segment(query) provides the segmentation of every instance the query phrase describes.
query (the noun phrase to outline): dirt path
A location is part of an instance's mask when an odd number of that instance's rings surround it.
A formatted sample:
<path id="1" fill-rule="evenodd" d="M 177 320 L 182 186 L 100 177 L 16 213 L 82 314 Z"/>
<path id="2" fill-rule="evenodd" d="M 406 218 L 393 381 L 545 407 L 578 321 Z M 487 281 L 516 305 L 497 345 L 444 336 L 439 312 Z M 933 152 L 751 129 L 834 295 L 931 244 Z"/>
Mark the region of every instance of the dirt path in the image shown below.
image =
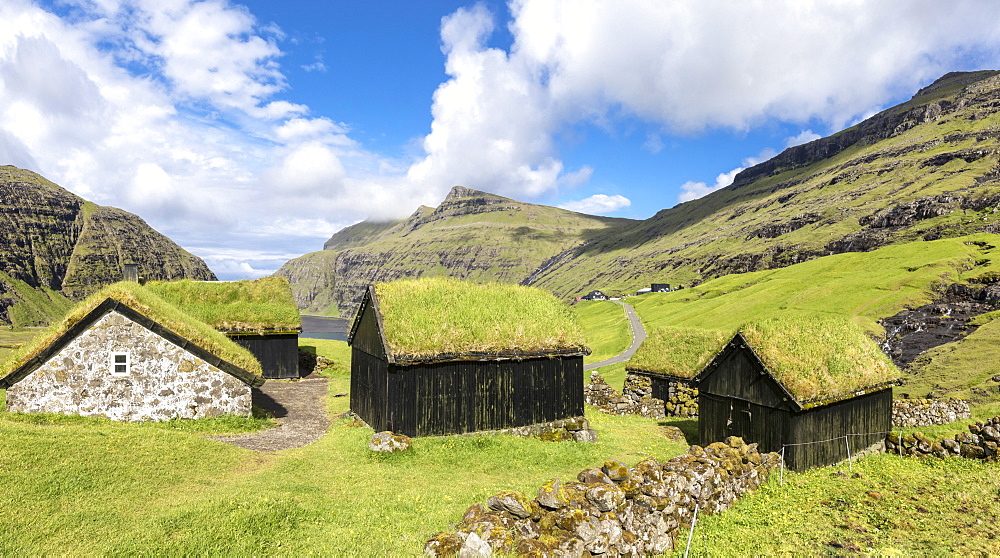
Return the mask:
<path id="1" fill-rule="evenodd" d="M 275 451 L 301 447 L 316 441 L 325 434 L 331 422 L 326 412 L 327 378 L 314 376 L 294 381 L 268 380 L 261 388 L 253 390 L 253 404 L 272 413 L 279 423 L 278 427 L 257 433 L 226 436 L 211 436 L 207 438 L 256 451 Z"/>
<path id="2" fill-rule="evenodd" d="M 583 370 L 587 371 L 609 365 L 628 361 L 634 354 L 643 341 L 646 339 L 647 335 L 641 322 L 631 305 L 620 301 L 614 301 L 624 307 L 627 316 L 629 320 L 633 338 L 631 346 L 623 352 L 609 359 L 585 365 Z"/>

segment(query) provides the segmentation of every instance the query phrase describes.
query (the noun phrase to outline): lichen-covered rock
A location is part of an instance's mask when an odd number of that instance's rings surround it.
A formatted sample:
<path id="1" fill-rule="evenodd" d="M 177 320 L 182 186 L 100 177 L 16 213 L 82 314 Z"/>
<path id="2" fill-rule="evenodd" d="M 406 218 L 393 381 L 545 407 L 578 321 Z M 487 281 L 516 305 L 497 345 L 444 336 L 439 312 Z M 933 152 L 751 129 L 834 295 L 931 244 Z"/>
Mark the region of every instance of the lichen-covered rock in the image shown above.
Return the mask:
<path id="1" fill-rule="evenodd" d="M 458 554 L 465 542 L 459 537 L 454 534 L 441 532 L 430 538 L 426 543 L 424 549 L 425 555 L 433 557 L 445 557 L 454 556 Z"/>
<path id="2" fill-rule="evenodd" d="M 690 526 L 696 505 L 705 513 L 717 513 L 729 508 L 739 496 L 756 488 L 781 463 L 779 454 L 759 454 L 756 444 L 746 444 L 737 437 L 703 448 L 693 445 L 689 453 L 662 463 L 650 457 L 630 468 L 616 460 L 607 460 L 601 468 L 586 469 L 578 475 L 579 482 L 564 482 L 554 479 L 540 487 L 527 517 L 523 493 L 502 492 L 489 499 L 491 510 L 480 504 L 470 507 L 457 527 L 456 536 L 467 541 L 474 535 L 487 543 L 492 552 L 510 552 L 534 556 L 637 556 L 665 553 L 674 548 L 683 528 Z"/>
<path id="3" fill-rule="evenodd" d="M 512 490 L 498 493 L 488 499 L 488 505 L 492 510 L 499 511 L 504 511 L 520 519 L 530 517 L 532 513 L 530 499 L 521 492 Z"/>
<path id="4" fill-rule="evenodd" d="M 412 442 L 410 438 L 404 435 L 394 433 L 390 431 L 376 433 L 369 439 L 368 447 L 373 451 L 383 453 L 391 453 L 409 450 L 412 446 Z"/>

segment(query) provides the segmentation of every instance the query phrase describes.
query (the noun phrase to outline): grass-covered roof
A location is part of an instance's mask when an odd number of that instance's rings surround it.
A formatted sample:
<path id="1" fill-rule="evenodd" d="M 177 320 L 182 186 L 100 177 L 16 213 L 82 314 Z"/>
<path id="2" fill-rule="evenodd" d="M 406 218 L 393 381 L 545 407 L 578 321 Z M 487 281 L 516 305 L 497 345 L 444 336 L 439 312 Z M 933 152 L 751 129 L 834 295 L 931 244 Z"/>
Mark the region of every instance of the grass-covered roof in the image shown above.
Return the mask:
<path id="1" fill-rule="evenodd" d="M 9 355 L 0 365 L 0 376 L 4 376 L 22 366 L 41 353 L 106 300 L 112 299 L 157 322 L 167 329 L 220 358 L 257 376 L 262 376 L 262 365 L 249 351 L 235 343 L 219 331 L 167 302 L 149 289 L 132 282 L 119 282 L 104 288 L 73 307 L 62 321 L 50 327 L 31 341 Z"/>
<path id="2" fill-rule="evenodd" d="M 570 309 L 546 291 L 531 287 L 496 283 L 482 284 L 448 278 L 426 278 L 376 284 L 375 290 L 383 320 L 385 340 L 394 357 L 409 360 L 422 360 L 473 353 L 500 355 L 531 355 L 549 352 L 587 352 L 583 331 Z"/>
<path id="3" fill-rule="evenodd" d="M 750 322 L 740 327 L 740 333 L 770 372 L 800 404 L 838 400 L 852 396 L 855 392 L 897 381 L 903 375 L 860 326 L 848 320 L 836 318 L 817 317 L 810 319 L 787 319 L 775 318 Z"/>
<path id="4" fill-rule="evenodd" d="M 654 327 L 647 329 L 647 337 L 625 367 L 631 371 L 665 375 L 688 379 L 692 378 L 703 369 L 732 337 L 733 332 L 692 328 Z"/>
<path id="5" fill-rule="evenodd" d="M 217 329 L 224 331 L 258 332 L 297 331 L 301 329 L 301 319 L 288 282 L 284 277 L 265 277 L 260 279 L 222 282 L 209 282 L 188 280 L 148 283 L 147 288 L 164 300 Z"/>

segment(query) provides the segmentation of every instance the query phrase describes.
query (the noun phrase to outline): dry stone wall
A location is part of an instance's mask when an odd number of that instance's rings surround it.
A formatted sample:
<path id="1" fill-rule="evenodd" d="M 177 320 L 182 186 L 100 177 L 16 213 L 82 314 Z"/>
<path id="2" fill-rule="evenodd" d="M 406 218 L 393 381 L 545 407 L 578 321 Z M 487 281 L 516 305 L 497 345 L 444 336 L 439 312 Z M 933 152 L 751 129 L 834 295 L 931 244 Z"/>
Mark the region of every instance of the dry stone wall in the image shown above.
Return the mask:
<path id="1" fill-rule="evenodd" d="M 671 379 L 657 379 L 667 385 L 667 396 L 664 400 L 664 416 L 679 417 L 696 417 L 698 413 L 698 390 L 690 386 L 688 382 Z M 634 400 L 641 400 L 646 397 L 653 398 L 653 381 L 648 375 L 629 373 L 626 377 L 622 395 Z"/>
<path id="2" fill-rule="evenodd" d="M 911 427 L 947 424 L 958 420 L 971 418 L 971 412 L 968 402 L 964 400 L 947 398 L 949 399 L 894 399 L 892 405 L 892 418 L 893 426 L 906 428 Z"/>
<path id="3" fill-rule="evenodd" d="M 248 385 L 115 311 L 109 311 L 36 370 L 7 390 L 7 410 L 13 412 L 45 412 L 105 417 L 122 421 L 159 421 L 174 418 L 200 418 L 230 414 L 249 416 L 251 409 L 251 389 Z M 127 376 L 116 376 L 111 373 L 111 352 L 128 352 L 130 370 Z"/>
<path id="4" fill-rule="evenodd" d="M 575 482 L 563 482 L 555 479 L 541 486 L 534 499 L 518 491 L 503 491 L 489 498 L 486 504 L 475 504 L 466 511 L 454 532 L 438 534 L 427 541 L 424 550 L 428 556 L 488 556 L 494 553 L 511 553 L 541 556 L 640 556 L 664 553 L 678 546 L 698 507 L 700 513 L 716 513 L 726 510 L 741 496 L 758 487 L 781 462 L 777 453 L 761 454 L 755 444 L 745 444 L 741 438 L 732 437 L 705 447 L 693 446 L 686 453 L 661 464 L 651 456 L 630 468 L 615 460 L 606 461 L 603 466 L 582 471 Z"/>
<path id="5" fill-rule="evenodd" d="M 591 382 L 584 386 L 585 403 L 593 406 L 605 413 L 618 415 L 633 414 L 656 419 L 665 418 L 663 400 L 652 397 L 648 392 L 642 395 L 637 395 L 634 391 L 630 396 L 620 393 L 607 383 L 597 371 L 592 371 L 591 376 Z"/>
<path id="6" fill-rule="evenodd" d="M 886 451 L 900 455 L 922 457 L 940 457 L 959 456 L 967 458 L 996 461 L 1000 447 L 1000 415 L 985 421 L 978 421 L 969 425 L 969 432 L 963 432 L 939 441 L 932 441 L 919 432 L 901 436 L 897 433 L 889 433 L 886 442 Z"/>

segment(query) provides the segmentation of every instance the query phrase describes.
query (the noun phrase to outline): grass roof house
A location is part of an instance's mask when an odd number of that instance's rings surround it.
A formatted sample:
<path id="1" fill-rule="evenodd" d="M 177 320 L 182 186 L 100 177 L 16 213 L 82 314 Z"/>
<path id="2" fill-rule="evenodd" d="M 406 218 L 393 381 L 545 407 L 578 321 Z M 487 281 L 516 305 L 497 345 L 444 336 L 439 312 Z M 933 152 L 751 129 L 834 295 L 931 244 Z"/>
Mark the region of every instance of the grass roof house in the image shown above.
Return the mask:
<path id="1" fill-rule="evenodd" d="M 251 352 L 261 362 L 264 377 L 271 379 L 298 378 L 298 336 L 301 329 L 301 318 L 287 280 L 282 277 L 265 277 L 255 280 L 212 282 L 187 280 L 149 283 L 147 288 L 169 303 L 220 331 Z"/>
<path id="2" fill-rule="evenodd" d="M 648 386 L 650 396 L 665 401 L 665 415 L 670 416 L 693 416 L 697 414 L 697 390 L 692 386 L 694 378 L 719 351 L 731 335 L 721 331 L 690 328 L 652 327 L 647 330 L 647 337 L 630 360 L 626 364 L 625 390 L 630 390 L 634 386 Z"/>
<path id="3" fill-rule="evenodd" d="M 901 372 L 858 325 L 850 322 L 827 318 L 807 320 L 772 319 L 745 324 L 693 380 L 699 391 L 699 435 L 702 445 L 734 435 L 759 444 L 760 451 L 783 451 L 789 469 L 799 470 L 836 463 L 848 457 L 848 452 L 855 452 L 879 443 L 891 428 L 891 386 L 897 385 Z"/>
<path id="4" fill-rule="evenodd" d="M 352 348 L 351 383 L 351 410 L 376 430 L 390 430 L 410 436 L 440 435 L 518 427 L 583 416 L 583 356 L 589 353 L 572 312 L 546 291 L 517 285 L 479 284 L 444 278 L 386 282 L 368 287 L 347 339 Z"/>
<path id="5" fill-rule="evenodd" d="M 249 415 L 251 411 L 251 388 L 263 384 L 260 364 L 250 353 L 210 326 L 179 310 L 137 283 L 124 282 L 112 285 L 89 297 L 72 309 L 65 319 L 11 355 L 0 366 L 0 388 L 7 390 L 6 401 L 8 412 L 46 412 L 99 416 L 126 421 L 163 420 L 174 418 L 200 418 L 228 414 Z"/>

